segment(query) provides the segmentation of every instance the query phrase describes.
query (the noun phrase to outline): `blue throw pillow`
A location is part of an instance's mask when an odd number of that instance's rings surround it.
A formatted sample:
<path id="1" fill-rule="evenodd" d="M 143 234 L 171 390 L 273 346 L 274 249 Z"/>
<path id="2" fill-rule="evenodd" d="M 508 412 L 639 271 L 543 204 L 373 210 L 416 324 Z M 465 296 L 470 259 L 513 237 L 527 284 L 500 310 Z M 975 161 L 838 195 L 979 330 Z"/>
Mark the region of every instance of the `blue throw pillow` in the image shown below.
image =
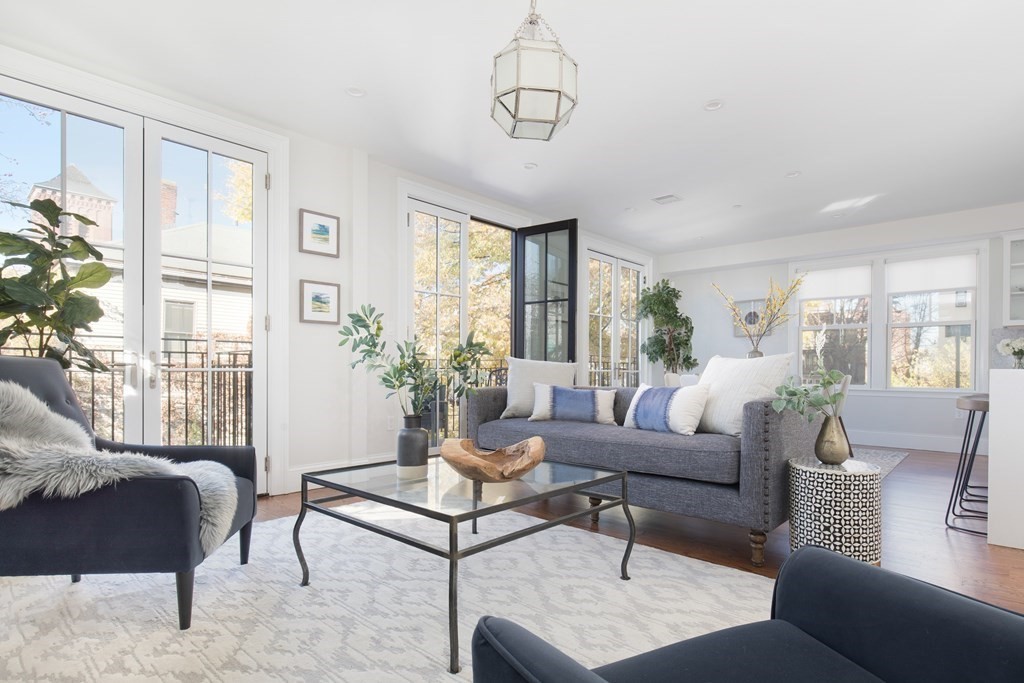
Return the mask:
<path id="1" fill-rule="evenodd" d="M 643 383 L 638 389 L 630 405 L 624 424 L 628 428 L 692 435 L 699 424 L 709 392 L 707 385 L 696 385 L 684 387 L 652 387 Z"/>
<path id="2" fill-rule="evenodd" d="M 614 418 L 615 390 L 579 389 L 535 383 L 535 398 L 533 414 L 528 419 L 532 421 L 562 420 L 616 424 Z"/>

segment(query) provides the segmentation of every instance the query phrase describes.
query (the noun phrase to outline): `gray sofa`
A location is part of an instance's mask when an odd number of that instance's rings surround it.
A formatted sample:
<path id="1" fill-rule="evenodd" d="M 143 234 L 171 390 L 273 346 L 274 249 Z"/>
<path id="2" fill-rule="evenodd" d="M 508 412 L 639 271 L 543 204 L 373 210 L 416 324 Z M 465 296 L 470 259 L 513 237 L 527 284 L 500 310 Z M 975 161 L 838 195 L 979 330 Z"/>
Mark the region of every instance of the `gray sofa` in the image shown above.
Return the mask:
<path id="1" fill-rule="evenodd" d="M 629 504 L 749 528 L 753 566 L 764 565 L 764 545 L 768 533 L 788 519 L 788 491 L 786 462 L 791 458 L 813 455 L 813 445 L 819 426 L 790 411 L 778 415 L 765 400 L 745 404 L 741 437 L 704 433 L 689 436 L 624 428 L 623 424 L 635 388 L 617 388 L 614 407 L 616 425 L 561 421 L 529 421 L 525 418 L 498 419 L 506 406 L 506 388 L 492 386 L 468 394 L 468 434 L 479 447 L 493 450 L 536 435 L 545 439 L 547 460 L 629 472 Z M 595 493 L 614 493 L 615 484 L 606 491 L 596 488 Z"/>

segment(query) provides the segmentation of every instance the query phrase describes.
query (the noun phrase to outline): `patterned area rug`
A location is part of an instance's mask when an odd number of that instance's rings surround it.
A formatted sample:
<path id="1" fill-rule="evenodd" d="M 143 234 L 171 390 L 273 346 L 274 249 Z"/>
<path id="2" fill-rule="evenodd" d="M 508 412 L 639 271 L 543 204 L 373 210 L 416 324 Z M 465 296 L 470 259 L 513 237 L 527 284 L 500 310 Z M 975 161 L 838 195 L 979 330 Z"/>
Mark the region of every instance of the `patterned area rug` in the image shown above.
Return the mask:
<path id="1" fill-rule="evenodd" d="M 631 582 L 617 577 L 625 542 L 563 525 L 468 558 L 460 563 L 460 647 L 463 670 L 457 677 L 447 673 L 447 563 L 440 558 L 314 513 L 308 514 L 300 535 L 311 572 L 311 586 L 299 587 L 300 571 L 290 540 L 294 517 L 258 524 L 253 532 L 251 564 L 237 566 L 237 539 L 232 539 L 197 569 L 192 629 L 178 631 L 173 575 L 86 576 L 76 585 L 67 577 L 0 578 L 0 680 L 67 681 L 436 681 L 471 680 L 470 640 L 475 621 L 486 613 L 512 618 L 592 667 L 713 630 L 768 618 L 773 580 L 636 545 L 629 566 Z M 446 540 L 446 525 L 360 502 L 361 513 L 440 545 Z M 537 519 L 509 511 L 481 521 L 481 539 L 536 523 Z M 467 526 L 461 544 L 473 543 Z"/>
<path id="2" fill-rule="evenodd" d="M 883 479 L 889 474 L 908 456 L 908 452 L 879 450 L 863 447 L 853 446 L 854 459 L 864 462 L 877 465 L 881 468 L 881 476 Z"/>

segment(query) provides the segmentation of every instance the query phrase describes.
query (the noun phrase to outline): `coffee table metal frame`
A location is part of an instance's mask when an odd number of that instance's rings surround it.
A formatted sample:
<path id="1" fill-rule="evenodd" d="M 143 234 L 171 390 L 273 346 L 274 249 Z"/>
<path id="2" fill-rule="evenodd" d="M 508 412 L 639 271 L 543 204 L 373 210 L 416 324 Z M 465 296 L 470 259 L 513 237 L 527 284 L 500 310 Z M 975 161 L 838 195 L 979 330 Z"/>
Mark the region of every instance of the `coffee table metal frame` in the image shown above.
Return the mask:
<path id="1" fill-rule="evenodd" d="M 628 505 L 627 472 L 606 471 L 588 467 L 580 467 L 590 472 L 605 471 L 605 475 L 530 496 L 456 514 L 449 514 L 361 490 L 356 486 L 342 484 L 321 478 L 328 474 L 395 465 L 393 461 L 304 473 L 301 482 L 302 506 L 293 530 L 293 542 L 302 571 L 301 586 L 309 585 L 309 568 L 300 544 L 299 532 L 307 511 L 312 510 L 449 560 L 449 620 L 450 656 L 449 671 L 457 674 L 461 669 L 459 660 L 457 596 L 458 562 L 465 558 L 538 532 L 607 509 L 622 507 L 629 525 L 629 536 L 621 563 L 621 578 L 628 581 L 627 565 L 635 541 L 636 527 Z M 585 492 L 588 497 L 602 499 L 603 503 L 463 548 L 459 547 L 458 524 L 471 520 L 473 533 L 477 532 L 477 520 L 482 517 L 565 495 Z M 447 523 L 448 527 L 448 549 L 437 546 L 345 513 L 339 508 L 325 507 L 327 503 L 354 497 L 368 500 Z M 621 496 L 592 492 L 593 487 L 615 481 L 621 481 Z M 310 484 L 341 493 L 309 500 Z M 473 481 L 474 505 L 482 493 L 482 483 Z M 574 467 L 570 465 L 557 464 L 561 467 Z"/>

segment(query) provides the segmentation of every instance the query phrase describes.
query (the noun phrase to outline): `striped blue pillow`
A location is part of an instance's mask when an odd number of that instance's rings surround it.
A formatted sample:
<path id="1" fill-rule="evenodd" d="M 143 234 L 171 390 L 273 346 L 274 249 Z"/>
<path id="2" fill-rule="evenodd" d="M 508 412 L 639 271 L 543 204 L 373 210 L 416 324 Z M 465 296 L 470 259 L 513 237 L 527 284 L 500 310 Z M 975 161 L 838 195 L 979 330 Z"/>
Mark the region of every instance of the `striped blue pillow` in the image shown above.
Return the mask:
<path id="1" fill-rule="evenodd" d="M 624 424 L 628 428 L 692 435 L 699 424 L 709 393 L 707 385 L 695 385 L 684 387 L 652 387 L 642 383 L 634 396 L 627 413 Z"/>
<path id="2" fill-rule="evenodd" d="M 604 424 L 616 424 L 614 418 L 615 390 L 579 389 L 535 383 L 535 399 L 533 412 L 529 419 L 533 421 L 562 420 L 599 423 Z"/>

